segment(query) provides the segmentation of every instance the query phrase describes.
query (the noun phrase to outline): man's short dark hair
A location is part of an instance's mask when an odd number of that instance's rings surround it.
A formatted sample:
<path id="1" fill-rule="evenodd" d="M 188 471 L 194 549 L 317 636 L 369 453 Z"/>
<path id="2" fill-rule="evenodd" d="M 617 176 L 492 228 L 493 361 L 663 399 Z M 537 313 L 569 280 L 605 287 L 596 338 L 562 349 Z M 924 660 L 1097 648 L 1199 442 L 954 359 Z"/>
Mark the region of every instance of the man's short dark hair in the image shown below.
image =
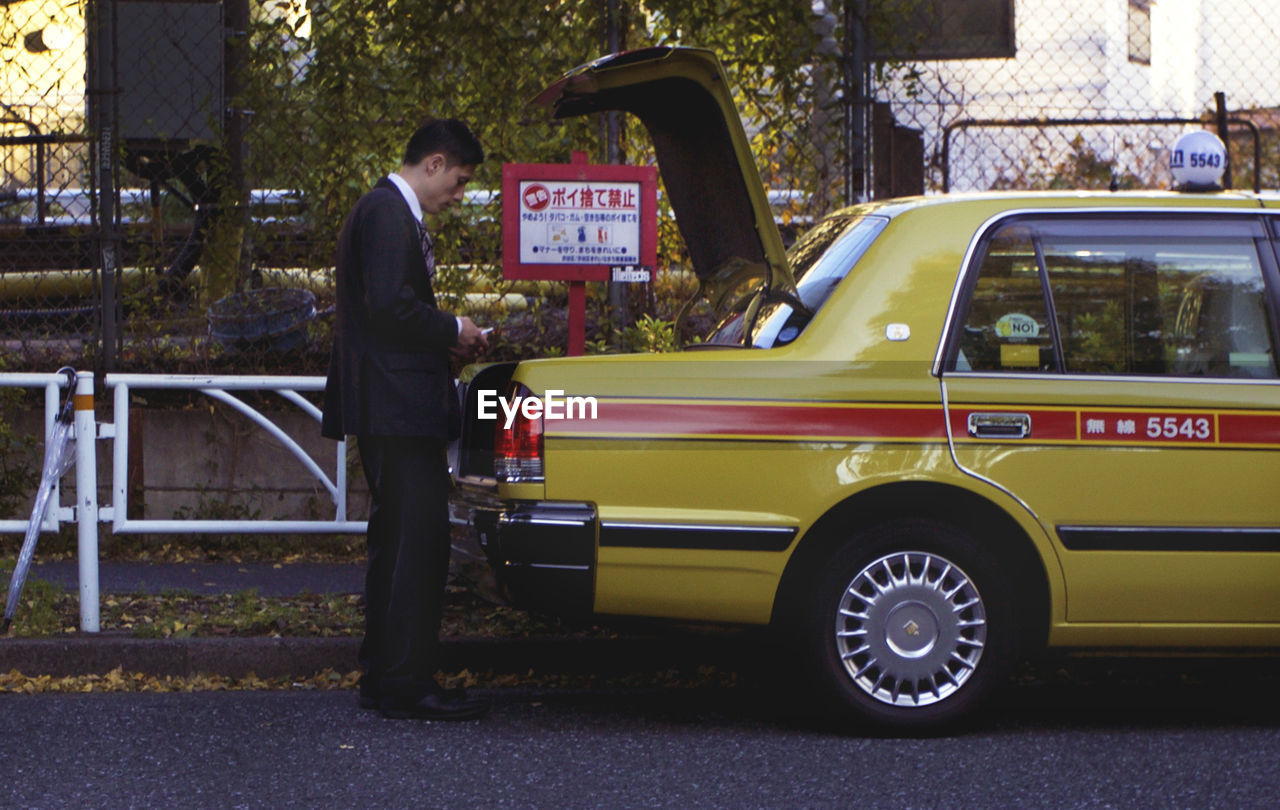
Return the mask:
<path id="1" fill-rule="evenodd" d="M 484 152 L 477 138 L 463 122 L 457 119 L 450 118 L 432 120 L 422 126 L 411 136 L 406 147 L 403 161 L 404 165 L 416 165 L 430 154 L 439 153 L 444 155 L 449 166 L 460 165 L 476 165 L 484 161 Z"/>

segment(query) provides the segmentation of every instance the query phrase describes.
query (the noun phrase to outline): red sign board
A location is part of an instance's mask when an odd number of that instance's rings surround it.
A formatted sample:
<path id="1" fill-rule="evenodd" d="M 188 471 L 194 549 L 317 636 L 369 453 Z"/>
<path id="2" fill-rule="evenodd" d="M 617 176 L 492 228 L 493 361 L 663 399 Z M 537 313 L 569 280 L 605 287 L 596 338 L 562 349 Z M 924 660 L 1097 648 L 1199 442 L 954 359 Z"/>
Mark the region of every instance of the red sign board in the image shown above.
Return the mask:
<path id="1" fill-rule="evenodd" d="M 509 279 L 576 281 L 608 281 L 612 267 L 653 266 L 656 262 L 656 167 L 587 164 L 583 155 L 582 161 L 569 164 L 503 164 L 503 224 L 504 242 L 503 277 Z"/>

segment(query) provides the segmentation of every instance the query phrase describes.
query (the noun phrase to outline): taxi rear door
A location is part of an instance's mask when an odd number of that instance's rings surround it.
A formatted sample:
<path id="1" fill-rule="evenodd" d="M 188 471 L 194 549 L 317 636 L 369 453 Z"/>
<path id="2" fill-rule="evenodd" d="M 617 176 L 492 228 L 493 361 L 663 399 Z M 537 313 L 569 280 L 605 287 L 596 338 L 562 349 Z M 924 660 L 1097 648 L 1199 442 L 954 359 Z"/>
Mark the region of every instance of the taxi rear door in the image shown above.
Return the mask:
<path id="1" fill-rule="evenodd" d="M 1037 517 L 1056 542 L 1067 586 L 1067 620 L 1071 623 L 1280 623 L 1280 385 L 1277 381 L 1276 259 L 1261 216 L 1240 214 L 1075 212 L 1018 216 L 992 226 L 976 246 L 941 366 L 953 456 L 962 469 L 1011 493 Z"/>

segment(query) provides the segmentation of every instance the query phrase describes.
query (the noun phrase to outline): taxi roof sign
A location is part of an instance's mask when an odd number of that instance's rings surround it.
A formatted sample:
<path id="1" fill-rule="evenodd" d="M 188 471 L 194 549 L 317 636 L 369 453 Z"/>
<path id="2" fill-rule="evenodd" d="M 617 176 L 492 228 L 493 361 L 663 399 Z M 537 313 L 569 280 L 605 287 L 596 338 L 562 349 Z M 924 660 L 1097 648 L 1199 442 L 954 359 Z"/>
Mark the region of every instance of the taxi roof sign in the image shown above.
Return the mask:
<path id="1" fill-rule="evenodd" d="M 1170 167 L 1175 189 L 1183 191 L 1197 191 L 1220 190 L 1227 163 L 1227 153 L 1223 142 L 1213 133 L 1203 130 L 1183 134 L 1175 141 L 1170 157 Z"/>

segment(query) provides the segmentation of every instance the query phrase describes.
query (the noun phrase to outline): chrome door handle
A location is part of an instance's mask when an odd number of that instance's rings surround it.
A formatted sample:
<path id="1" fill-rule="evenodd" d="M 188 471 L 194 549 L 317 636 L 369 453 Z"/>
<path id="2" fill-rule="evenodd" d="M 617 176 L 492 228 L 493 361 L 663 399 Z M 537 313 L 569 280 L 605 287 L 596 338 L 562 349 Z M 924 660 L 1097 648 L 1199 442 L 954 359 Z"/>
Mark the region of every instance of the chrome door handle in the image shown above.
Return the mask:
<path id="1" fill-rule="evenodd" d="M 1029 414 L 1017 413 L 971 413 L 968 417 L 967 424 L 969 436 L 976 438 L 1006 438 L 1019 439 L 1028 437 L 1031 433 L 1031 418 Z"/>

